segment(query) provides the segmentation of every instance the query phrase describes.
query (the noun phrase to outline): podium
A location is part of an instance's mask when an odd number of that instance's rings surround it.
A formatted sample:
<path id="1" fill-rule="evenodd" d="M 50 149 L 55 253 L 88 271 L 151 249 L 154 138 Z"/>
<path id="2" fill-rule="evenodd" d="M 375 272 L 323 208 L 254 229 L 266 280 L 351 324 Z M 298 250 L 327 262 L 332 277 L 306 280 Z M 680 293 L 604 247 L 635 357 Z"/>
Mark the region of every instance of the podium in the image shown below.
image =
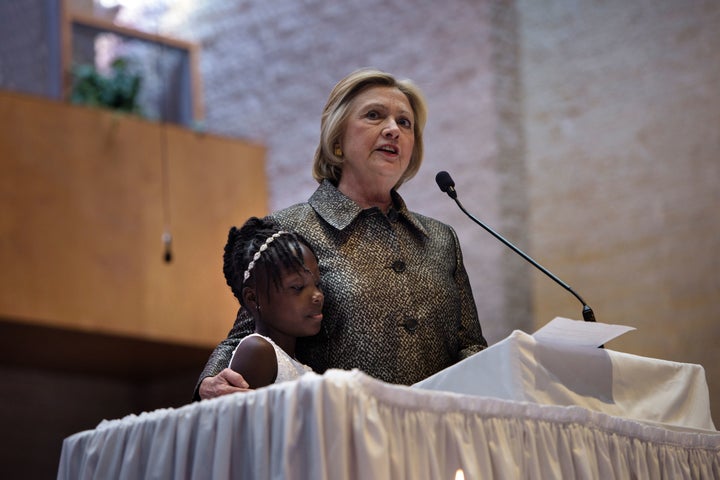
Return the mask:
<path id="1" fill-rule="evenodd" d="M 94 429 L 72 435 L 64 440 L 57 479 L 237 479 L 404 479 L 553 478 L 622 479 L 631 478 L 720 479 L 720 436 L 710 419 L 704 376 L 699 368 L 593 349 L 571 352 L 535 344 L 521 332 L 412 387 L 387 384 L 357 371 L 328 370 L 324 375 L 308 374 L 295 381 L 191 404 L 175 409 L 164 409 L 102 422 Z M 688 398 L 677 395 L 685 389 Z M 633 400 L 643 405 L 635 409 Z"/>
<path id="2" fill-rule="evenodd" d="M 485 350 L 414 385 L 418 388 L 550 405 L 578 406 L 618 417 L 652 423 L 667 428 L 716 431 L 710 413 L 709 394 L 704 369 L 699 365 L 653 359 L 605 349 L 559 343 L 544 343 L 517 329 L 509 337 Z"/>

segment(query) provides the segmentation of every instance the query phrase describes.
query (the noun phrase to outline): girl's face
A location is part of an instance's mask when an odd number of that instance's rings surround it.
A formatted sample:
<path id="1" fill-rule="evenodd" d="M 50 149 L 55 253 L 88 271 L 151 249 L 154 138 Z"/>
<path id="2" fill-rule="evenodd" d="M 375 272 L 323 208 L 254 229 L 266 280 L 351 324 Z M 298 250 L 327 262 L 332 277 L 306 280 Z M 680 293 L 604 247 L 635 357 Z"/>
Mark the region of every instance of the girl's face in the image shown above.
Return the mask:
<path id="1" fill-rule="evenodd" d="M 261 322 L 256 323 L 257 332 L 272 338 L 281 337 L 302 337 L 316 335 L 320 330 L 324 297 L 320 287 L 320 275 L 316 257 L 306 246 L 301 244 L 302 255 L 306 269 L 298 272 L 291 270 L 286 270 L 282 272 L 279 288 L 270 280 L 269 286 L 264 279 L 258 278 L 260 285 L 268 285 L 269 288 L 260 288 L 258 299 Z"/>
<path id="2" fill-rule="evenodd" d="M 414 149 L 414 113 L 406 96 L 398 89 L 394 87 L 375 86 L 363 91 L 352 101 L 345 131 L 340 143 L 345 159 L 342 170 L 341 183 L 346 182 L 362 185 L 371 185 L 376 184 L 389 185 L 388 189 L 395 185 L 408 167 Z"/>

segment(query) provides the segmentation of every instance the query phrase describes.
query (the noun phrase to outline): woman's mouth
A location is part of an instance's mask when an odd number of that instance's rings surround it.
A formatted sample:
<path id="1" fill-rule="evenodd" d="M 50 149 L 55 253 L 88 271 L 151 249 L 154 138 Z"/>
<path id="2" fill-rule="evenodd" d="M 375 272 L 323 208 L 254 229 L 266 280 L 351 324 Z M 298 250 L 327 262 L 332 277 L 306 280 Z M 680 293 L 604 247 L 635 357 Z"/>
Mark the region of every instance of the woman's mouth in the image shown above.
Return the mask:
<path id="1" fill-rule="evenodd" d="M 397 146 L 393 145 L 382 145 L 375 150 L 384 153 L 393 155 L 397 155 L 399 154 L 399 150 Z"/>

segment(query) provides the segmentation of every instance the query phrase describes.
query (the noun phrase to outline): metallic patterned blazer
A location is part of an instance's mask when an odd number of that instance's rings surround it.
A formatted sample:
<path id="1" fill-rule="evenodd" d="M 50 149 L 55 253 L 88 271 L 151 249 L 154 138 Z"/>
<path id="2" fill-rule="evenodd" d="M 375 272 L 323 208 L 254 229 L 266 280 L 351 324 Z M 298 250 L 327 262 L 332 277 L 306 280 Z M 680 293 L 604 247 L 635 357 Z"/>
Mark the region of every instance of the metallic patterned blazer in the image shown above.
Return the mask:
<path id="1" fill-rule="evenodd" d="M 298 204 L 270 215 L 284 230 L 296 230 L 309 242 L 318 257 L 322 287 L 325 297 L 321 332 L 313 337 L 298 338 L 296 352 L 298 359 L 320 373 L 329 368 L 357 369 L 386 382 L 411 385 L 485 348 L 487 344 L 483 336 L 457 236 L 451 227 L 433 219 L 409 211 L 399 194 L 392 192 L 393 204 L 387 215 L 377 208 L 362 209 L 326 179 L 306 203 Z M 200 378 L 215 375 L 228 365 L 232 352 L 240 339 L 254 331 L 254 322 L 248 311 L 241 307 L 235 322 L 226 339 L 221 342 L 212 354 Z"/>

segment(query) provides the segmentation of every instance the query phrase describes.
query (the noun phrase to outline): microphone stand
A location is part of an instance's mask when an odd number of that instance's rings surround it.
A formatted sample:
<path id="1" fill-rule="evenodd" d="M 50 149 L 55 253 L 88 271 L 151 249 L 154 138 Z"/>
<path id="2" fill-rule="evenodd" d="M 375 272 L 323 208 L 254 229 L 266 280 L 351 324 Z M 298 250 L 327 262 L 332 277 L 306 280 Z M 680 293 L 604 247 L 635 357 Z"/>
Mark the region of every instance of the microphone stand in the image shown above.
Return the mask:
<path id="1" fill-rule="evenodd" d="M 591 322 L 596 322 L 593 311 L 590 307 L 572 288 L 525 253 L 492 229 L 479 220 L 465 209 L 457 197 L 457 192 L 451 185 L 445 192 L 453 199 L 461 210 L 471 219 L 476 223 L 537 268 L 577 298 L 583 306 L 582 314 L 584 321 Z"/>

